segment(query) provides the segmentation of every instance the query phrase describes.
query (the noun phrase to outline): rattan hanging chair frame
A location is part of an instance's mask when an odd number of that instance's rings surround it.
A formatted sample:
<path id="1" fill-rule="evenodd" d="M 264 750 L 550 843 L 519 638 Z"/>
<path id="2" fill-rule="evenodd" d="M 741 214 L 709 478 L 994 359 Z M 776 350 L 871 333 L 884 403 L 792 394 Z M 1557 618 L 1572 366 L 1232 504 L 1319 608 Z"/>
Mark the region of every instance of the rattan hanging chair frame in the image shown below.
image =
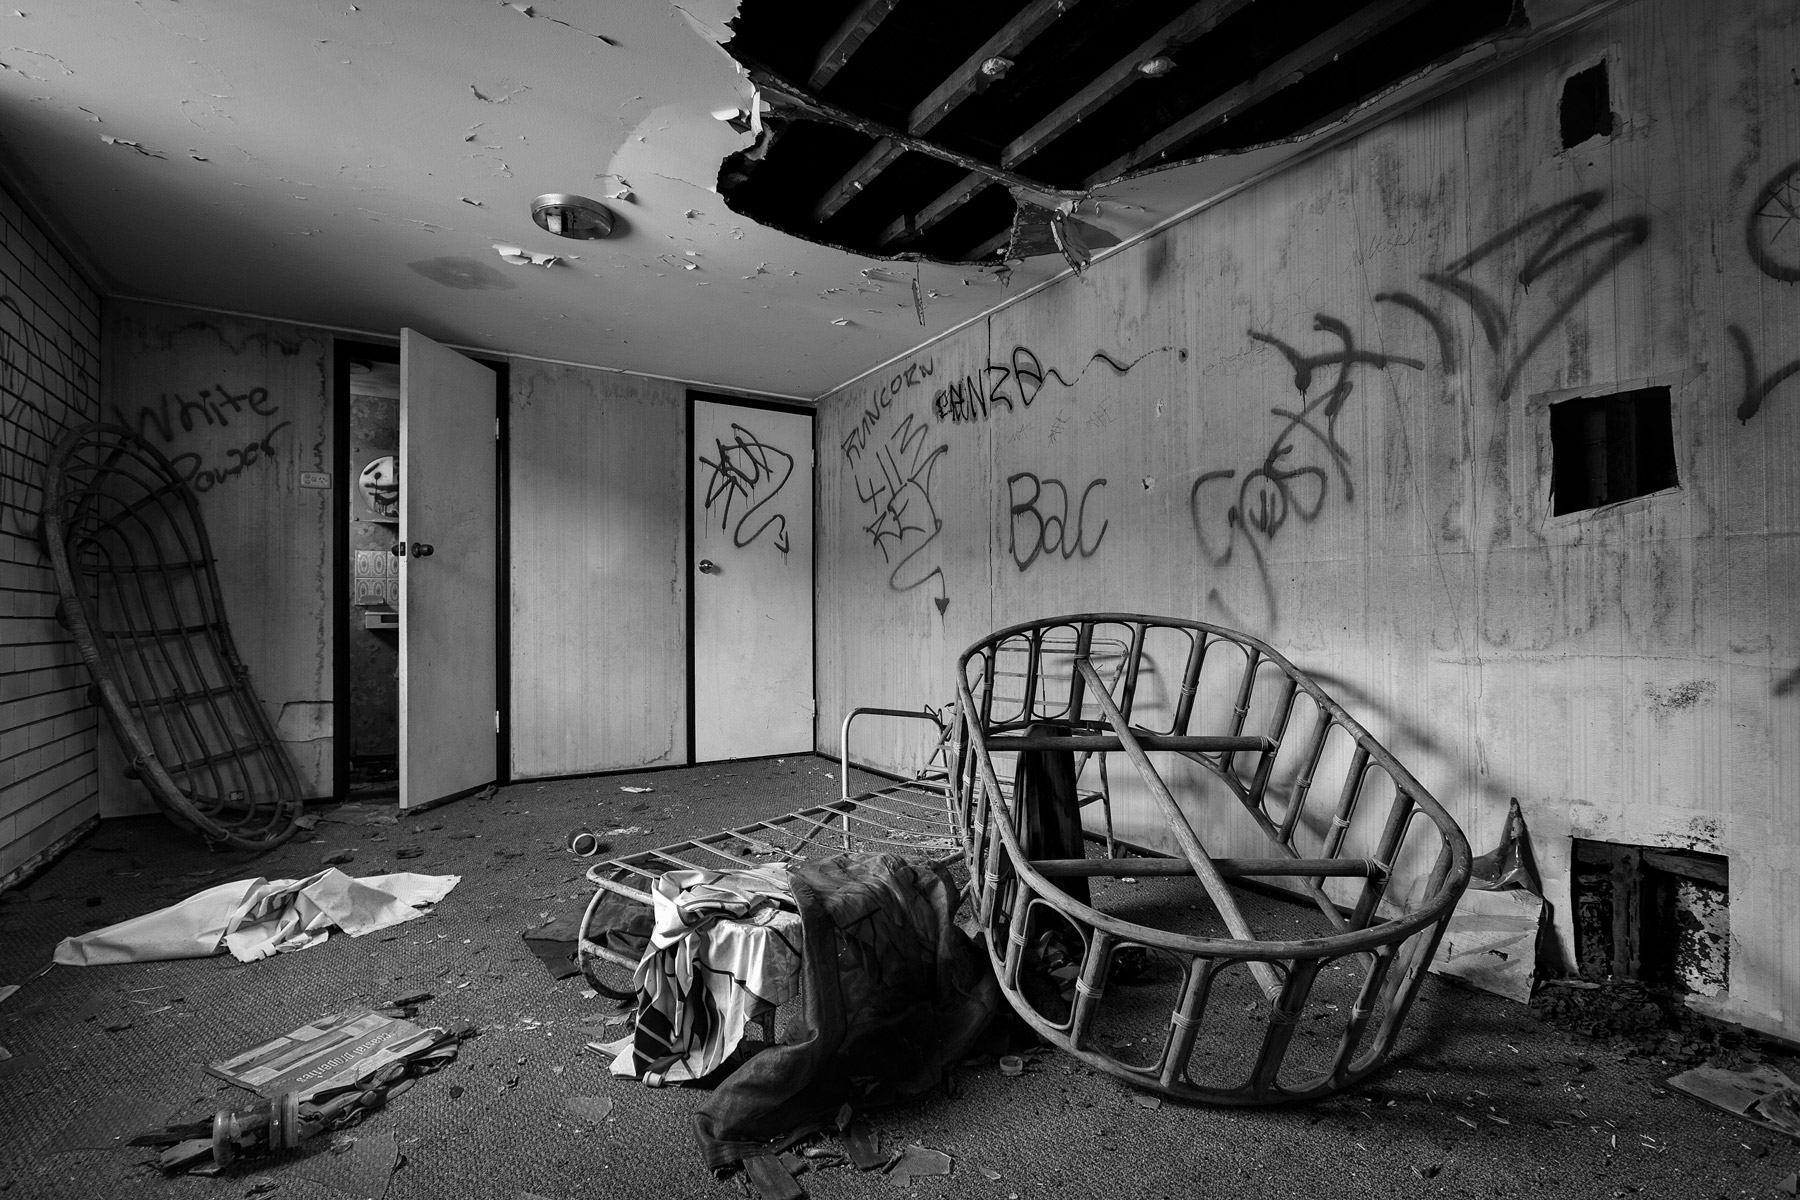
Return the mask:
<path id="1" fill-rule="evenodd" d="M 164 814 L 210 841 L 246 849 L 266 849 L 292 836 L 303 807 L 297 775 L 253 687 L 228 626 L 211 543 L 193 493 L 161 452 L 125 427 L 98 423 L 73 428 L 57 441 L 46 475 L 42 536 L 61 594 L 59 617 L 75 641 L 99 701 L 129 761 L 126 774 L 142 782 Z"/>
<path id="2" fill-rule="evenodd" d="M 1438 801 L 1340 705 L 1271 646 L 1247 635 L 1196 620 L 1095 612 L 1012 625 L 972 645 L 958 660 L 957 813 L 979 919 L 1002 991 L 1021 1017 L 1067 1053 L 1134 1085 L 1184 1100 L 1233 1105 L 1263 1105 L 1330 1095 L 1377 1070 L 1386 1060 L 1471 871 L 1466 837 Z M 1179 854 L 1159 854 L 1113 841 L 1109 824 L 1105 858 L 1050 858 L 1026 844 L 1034 831 L 1018 779 L 1005 782 L 994 755 L 1015 755 L 1017 767 L 1041 755 L 1125 756 Z M 1204 935 L 1123 918 L 1072 897 L 1065 888 L 1073 880 L 1196 884 L 1175 911 L 1203 910 Z M 1250 928 L 1232 880 L 1256 880 L 1311 903 L 1316 936 L 1263 938 Z M 1171 981 L 1133 1031 L 1129 1055 L 1108 1027 L 1126 1009 L 1112 1002 L 1119 962 L 1157 956 Z M 1200 840 L 1199 827 L 1218 830 L 1236 812 L 1260 835 L 1266 858 L 1213 858 Z M 1046 938 L 1066 951 L 1067 999 L 1052 1004 L 1030 986 Z M 1237 801 L 1218 810 L 1179 800 L 1151 754 Z M 1153 728 L 1132 719 L 1140 688 L 1156 671 L 1166 719 Z M 1396 902 L 1389 889 L 1404 853 L 1416 894 Z M 1303 1019 L 1313 1040 L 1301 1055 L 1289 1054 Z M 1146 646 L 1175 647 L 1152 668 Z M 1382 776 L 1393 783 L 1385 812 L 1379 808 Z M 1235 655 L 1242 666 L 1235 675 L 1216 666 Z M 1085 800 L 1070 788 L 1063 802 L 1071 811 Z M 1119 804 L 1116 767 L 1110 804 Z M 1332 982 L 1314 990 L 1328 968 Z M 1237 843 L 1256 840 L 1240 828 Z"/>

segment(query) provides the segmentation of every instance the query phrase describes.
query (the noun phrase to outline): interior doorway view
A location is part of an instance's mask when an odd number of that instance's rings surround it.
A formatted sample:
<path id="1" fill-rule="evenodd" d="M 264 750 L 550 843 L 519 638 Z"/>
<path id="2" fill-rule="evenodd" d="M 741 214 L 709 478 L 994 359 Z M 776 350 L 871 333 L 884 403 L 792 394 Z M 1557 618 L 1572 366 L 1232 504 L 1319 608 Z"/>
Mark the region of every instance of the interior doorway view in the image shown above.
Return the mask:
<path id="1" fill-rule="evenodd" d="M 466 795 L 507 777 L 502 759 L 504 638 L 500 531 L 502 400 L 505 394 L 506 366 L 478 362 L 405 329 L 399 346 L 338 342 L 338 568 L 336 692 L 338 791 L 347 798 L 412 808 Z"/>
<path id="2" fill-rule="evenodd" d="M 348 491 L 349 616 L 344 657 L 348 672 L 346 795 L 350 800 L 398 802 L 399 557 L 394 553 L 399 534 L 398 472 L 400 375 L 397 355 L 390 360 L 363 352 L 348 361 L 347 457 L 336 468 Z"/>

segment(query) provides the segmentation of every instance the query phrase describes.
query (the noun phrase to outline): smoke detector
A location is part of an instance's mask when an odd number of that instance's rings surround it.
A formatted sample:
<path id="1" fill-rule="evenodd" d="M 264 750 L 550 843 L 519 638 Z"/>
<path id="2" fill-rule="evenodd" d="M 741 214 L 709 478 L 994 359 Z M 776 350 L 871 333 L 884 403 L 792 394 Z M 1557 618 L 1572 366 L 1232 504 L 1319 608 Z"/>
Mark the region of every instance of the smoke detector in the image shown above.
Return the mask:
<path id="1" fill-rule="evenodd" d="M 581 240 L 596 240 L 611 236 L 615 222 L 614 214 L 600 202 L 575 194 L 551 193 L 538 196 L 531 204 L 532 219 L 539 227 L 557 236 Z"/>

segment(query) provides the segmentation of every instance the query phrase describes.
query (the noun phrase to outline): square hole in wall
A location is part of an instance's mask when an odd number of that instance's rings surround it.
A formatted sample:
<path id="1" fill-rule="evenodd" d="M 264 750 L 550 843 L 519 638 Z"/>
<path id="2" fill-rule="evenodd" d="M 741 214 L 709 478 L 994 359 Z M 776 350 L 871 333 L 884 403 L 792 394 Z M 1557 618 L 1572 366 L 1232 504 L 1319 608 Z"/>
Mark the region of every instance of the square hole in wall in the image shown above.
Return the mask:
<path id="1" fill-rule="evenodd" d="M 1565 400 L 1549 406 L 1553 464 L 1552 511 L 1557 515 L 1597 508 L 1677 486 L 1678 482 L 1673 440 L 1670 388 L 1663 386 Z"/>
<path id="2" fill-rule="evenodd" d="M 1574 839 L 1572 895 L 1577 957 L 1581 975 L 1592 978 L 1634 979 L 1708 997 L 1726 991 L 1729 963 L 1729 861 L 1723 856 L 1694 851 Z"/>
<path id="3" fill-rule="evenodd" d="M 1602 61 L 1593 66 L 1572 75 L 1564 82 L 1559 108 L 1561 147 L 1567 150 L 1592 138 L 1612 136 L 1615 122 L 1611 107 L 1610 86 L 1606 62 Z"/>

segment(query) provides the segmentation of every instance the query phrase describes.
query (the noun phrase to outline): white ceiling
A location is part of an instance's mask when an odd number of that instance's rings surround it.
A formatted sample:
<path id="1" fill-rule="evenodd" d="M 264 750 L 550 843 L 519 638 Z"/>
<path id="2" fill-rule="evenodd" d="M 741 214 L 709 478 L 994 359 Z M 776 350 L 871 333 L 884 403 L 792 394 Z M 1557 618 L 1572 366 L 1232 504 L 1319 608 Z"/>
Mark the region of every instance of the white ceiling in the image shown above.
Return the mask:
<path id="1" fill-rule="evenodd" d="M 561 0 L 515 5 L 493 0 L 17 0 L 0 15 L 0 122 L 15 174 L 110 292 L 392 335 L 405 325 L 454 344 L 629 370 L 778 395 L 812 397 L 1000 303 L 1010 292 L 989 272 L 923 264 L 927 326 L 919 326 L 911 296 L 912 263 L 885 264 L 771 231 L 730 213 L 712 188 L 721 159 L 751 141 L 709 114 L 752 103 L 749 84 L 720 46 L 736 0 Z M 1298 152 L 1287 145 L 1176 169 L 1107 190 L 1083 216 L 1128 237 Z M 628 187 L 629 199 L 608 201 L 623 223 L 610 240 L 578 242 L 551 237 L 530 222 L 530 199 L 557 190 L 603 199 Z M 1490 48 L 1385 98 L 1380 109 L 1495 60 Z M 1014 264 L 1010 295 L 1061 272 L 1059 258 Z M 493 244 L 575 256 L 554 267 L 508 265 Z"/>

